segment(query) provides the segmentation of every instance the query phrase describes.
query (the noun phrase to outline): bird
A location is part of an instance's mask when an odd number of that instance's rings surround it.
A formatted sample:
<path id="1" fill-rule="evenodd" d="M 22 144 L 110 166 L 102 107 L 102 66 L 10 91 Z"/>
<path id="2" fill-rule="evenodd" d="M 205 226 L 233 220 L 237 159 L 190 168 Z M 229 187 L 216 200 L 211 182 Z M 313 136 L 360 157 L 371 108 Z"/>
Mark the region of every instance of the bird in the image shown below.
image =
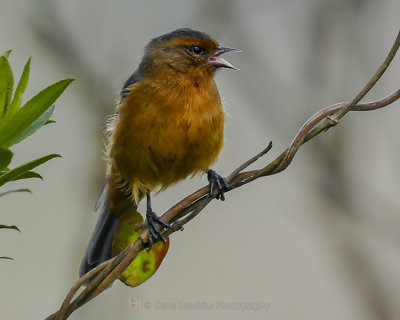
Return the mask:
<path id="1" fill-rule="evenodd" d="M 140 201 L 146 197 L 147 202 L 146 217 L 151 241 L 166 241 L 160 230 L 172 227 L 152 210 L 151 191 L 160 191 L 188 177 L 206 172 L 210 187 L 209 197 L 213 195 L 216 188 L 216 199 L 225 200 L 224 191 L 227 187 L 226 181 L 210 167 L 216 162 L 223 145 L 224 137 L 224 112 L 214 77 L 216 70 L 221 68 L 238 69 L 220 56 L 225 53 L 240 50 L 222 46 L 208 34 L 188 28 L 181 28 L 154 38 L 148 44 L 137 69 L 124 84 L 114 113 L 108 121 L 106 132 L 106 157 L 107 163 L 106 182 L 95 208 L 100 214 L 79 270 L 79 275 L 82 276 L 103 262 L 111 258 L 113 235 L 119 218 L 128 210 L 136 209 Z"/>

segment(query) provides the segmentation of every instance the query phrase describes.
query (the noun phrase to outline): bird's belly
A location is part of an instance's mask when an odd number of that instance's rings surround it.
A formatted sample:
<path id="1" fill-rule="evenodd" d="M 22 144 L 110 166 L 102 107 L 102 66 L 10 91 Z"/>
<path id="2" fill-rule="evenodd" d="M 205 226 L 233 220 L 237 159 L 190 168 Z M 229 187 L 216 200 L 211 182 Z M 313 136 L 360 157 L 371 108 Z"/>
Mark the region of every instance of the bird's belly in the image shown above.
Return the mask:
<path id="1" fill-rule="evenodd" d="M 153 165 L 153 178 L 158 181 L 163 188 L 200 171 L 206 171 L 216 160 L 223 143 L 223 123 L 218 123 L 215 121 L 198 121 L 194 122 L 179 121 L 181 122 L 171 124 L 164 130 L 159 132 L 159 138 L 150 148 L 149 156 Z"/>
<path id="2" fill-rule="evenodd" d="M 141 193 L 145 189 L 151 190 L 159 186 L 164 188 L 200 171 L 206 171 L 216 160 L 223 144 L 223 110 L 212 116 L 201 119 L 192 117 L 188 118 L 182 117 L 157 117 L 150 121 L 147 117 L 147 126 L 142 123 L 133 124 L 129 127 L 136 129 L 121 132 L 119 139 L 115 141 L 115 146 L 113 158 L 116 166 L 121 174 L 129 183 L 133 190 L 139 189 Z"/>

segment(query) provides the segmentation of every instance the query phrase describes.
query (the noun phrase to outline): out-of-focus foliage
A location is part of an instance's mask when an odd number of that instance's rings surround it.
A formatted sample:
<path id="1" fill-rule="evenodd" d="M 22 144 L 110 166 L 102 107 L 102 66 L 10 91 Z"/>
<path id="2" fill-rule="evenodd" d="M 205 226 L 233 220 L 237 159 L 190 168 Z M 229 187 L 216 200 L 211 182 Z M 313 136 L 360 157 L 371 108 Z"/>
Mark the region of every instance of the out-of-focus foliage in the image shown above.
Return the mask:
<path id="1" fill-rule="evenodd" d="M 55 83 L 40 92 L 21 107 L 22 97 L 25 91 L 28 82 L 31 58 L 28 60 L 24 68 L 20 79 L 14 91 L 14 76 L 8 60 L 11 50 L 0 56 L 0 197 L 15 192 L 30 192 L 30 189 L 22 188 L 4 191 L 1 187 L 8 182 L 13 181 L 31 178 L 38 178 L 42 179 L 41 175 L 31 170 L 55 157 L 61 157 L 57 154 L 52 154 L 41 157 L 22 164 L 13 168 L 9 168 L 14 154 L 9 148 L 24 140 L 35 132 L 44 125 L 54 121 L 49 120 L 54 110 L 54 102 L 74 79 L 65 79 Z M 9 229 L 20 230 L 14 225 L 4 225 L 0 224 L 0 229 Z M 2 258 L 11 259 L 3 256 Z"/>

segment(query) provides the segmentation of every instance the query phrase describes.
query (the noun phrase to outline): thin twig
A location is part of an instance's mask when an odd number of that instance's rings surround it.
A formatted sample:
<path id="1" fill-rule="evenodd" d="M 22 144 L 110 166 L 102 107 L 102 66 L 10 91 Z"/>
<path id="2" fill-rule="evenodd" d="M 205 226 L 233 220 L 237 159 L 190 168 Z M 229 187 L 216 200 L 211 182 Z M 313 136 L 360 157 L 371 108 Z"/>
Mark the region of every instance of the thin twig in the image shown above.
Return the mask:
<path id="1" fill-rule="evenodd" d="M 395 56 L 400 46 L 400 31 L 399 31 L 395 40 L 389 52 L 384 61 L 373 76 L 364 87 L 350 103 L 336 114 L 336 118 L 339 120 L 349 111 L 368 93 L 381 77 L 383 74 L 385 72 Z"/>
<path id="2" fill-rule="evenodd" d="M 98 274 L 105 266 L 109 264 L 109 260 L 100 265 L 95 268 L 91 270 L 78 280 L 70 290 L 65 299 L 59 311 L 47 317 L 46 320 L 57 319 L 56 317 L 60 314 L 64 313 L 70 302 L 78 290 L 88 281 Z"/>
<path id="3" fill-rule="evenodd" d="M 326 120 L 320 125 L 319 131 L 326 130 L 333 126 L 336 126 L 344 115 L 355 107 L 360 100 L 368 93 L 385 72 L 392 61 L 400 45 L 400 30 L 389 52 L 384 61 L 372 77 L 359 93 L 357 94 L 355 98 L 338 110 L 332 117 L 326 116 Z M 302 127 L 289 148 L 289 150 L 280 164 L 275 171 L 279 172 L 287 168 L 287 167 L 291 162 L 304 139 L 309 132 L 308 127 L 312 126 L 313 128 L 319 121 L 319 114 L 317 113 L 318 117 L 312 118 Z"/>
<path id="4" fill-rule="evenodd" d="M 228 183 L 233 179 L 241 172 L 246 168 L 252 164 L 271 150 L 272 146 L 272 141 L 270 141 L 267 147 L 259 153 L 241 165 L 230 174 L 226 179 Z"/>

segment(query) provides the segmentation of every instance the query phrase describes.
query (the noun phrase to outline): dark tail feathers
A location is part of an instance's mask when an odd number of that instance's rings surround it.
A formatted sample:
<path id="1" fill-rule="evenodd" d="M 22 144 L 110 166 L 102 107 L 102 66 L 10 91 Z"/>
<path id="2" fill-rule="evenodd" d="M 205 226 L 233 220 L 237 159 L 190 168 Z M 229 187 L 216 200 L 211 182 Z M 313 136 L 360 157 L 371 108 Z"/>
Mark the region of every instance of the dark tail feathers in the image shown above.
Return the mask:
<path id="1" fill-rule="evenodd" d="M 79 276 L 81 277 L 89 271 L 105 261 L 111 258 L 113 234 L 119 218 L 111 215 L 108 209 L 107 193 L 108 183 L 107 183 L 104 188 L 96 205 L 96 211 L 101 211 L 100 216 L 94 230 L 79 270 Z"/>

